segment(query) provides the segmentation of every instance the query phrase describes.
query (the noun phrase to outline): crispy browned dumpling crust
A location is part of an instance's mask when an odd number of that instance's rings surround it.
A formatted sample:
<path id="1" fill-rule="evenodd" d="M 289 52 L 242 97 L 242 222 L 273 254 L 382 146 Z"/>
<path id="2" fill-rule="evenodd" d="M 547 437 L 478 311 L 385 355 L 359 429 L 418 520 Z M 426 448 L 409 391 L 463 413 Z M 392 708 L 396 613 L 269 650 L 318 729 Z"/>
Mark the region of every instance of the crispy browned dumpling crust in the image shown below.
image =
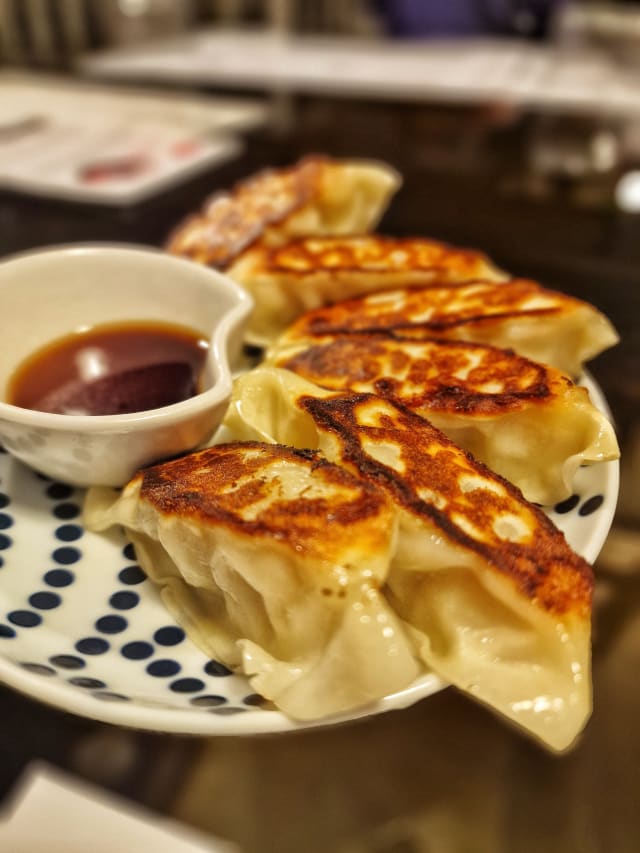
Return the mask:
<path id="1" fill-rule="evenodd" d="M 311 156 L 290 167 L 281 169 L 266 169 L 239 183 L 228 193 L 223 193 L 209 200 L 202 212 L 188 218 L 171 236 L 167 245 L 168 251 L 217 268 L 224 268 L 242 251 L 259 238 L 267 226 L 281 222 L 312 199 L 317 190 L 323 168 L 329 162 L 327 157 Z"/>
<path id="2" fill-rule="evenodd" d="M 235 442 L 215 446 L 142 470 L 134 479 L 141 479 L 140 497 L 156 508 L 159 513 L 193 521 L 201 525 L 225 527 L 248 536 L 274 540 L 299 554 L 328 560 L 346 544 L 357 540 L 363 550 L 373 553 L 384 546 L 384 537 L 393 521 L 393 509 L 383 492 L 339 466 L 330 463 L 317 452 L 255 442 Z M 380 526 L 370 524 L 372 518 L 379 518 Z M 298 473 L 307 485 L 301 488 Z"/>
<path id="3" fill-rule="evenodd" d="M 448 413 L 487 416 L 517 411 L 525 406 L 543 406 L 573 383 L 561 373 L 517 355 L 513 351 L 469 342 L 432 339 L 417 341 L 399 341 L 389 336 L 351 335 L 312 345 L 291 356 L 274 357 L 273 362 L 276 366 L 288 369 L 319 386 L 333 390 L 369 391 L 386 398 L 399 400 L 411 410 L 424 409 Z"/>
<path id="4" fill-rule="evenodd" d="M 457 282 L 475 279 L 500 278 L 507 277 L 493 265 L 485 254 L 474 250 L 450 246 L 444 243 L 424 238 L 393 238 L 375 234 L 370 235 L 339 237 L 311 237 L 294 240 L 280 247 L 262 247 L 252 270 L 253 274 L 269 274 L 303 278 L 320 273 L 342 274 L 357 273 L 379 276 L 405 274 L 413 279 L 449 281 Z"/>
<path id="5" fill-rule="evenodd" d="M 301 317 L 286 333 L 287 337 L 295 338 L 340 334 L 371 333 L 382 330 L 402 336 L 419 338 L 441 334 L 447 335 L 474 325 L 489 326 L 493 323 L 526 316 L 551 317 L 565 314 L 584 304 L 579 300 L 544 288 L 531 280 L 513 279 L 502 283 L 480 281 L 460 284 L 438 283 L 419 288 L 403 288 L 345 301 L 309 312 Z"/>
<path id="6" fill-rule="evenodd" d="M 541 510 L 525 501 L 517 489 L 468 455 L 424 419 L 401 406 L 369 394 L 341 394 L 324 398 L 300 397 L 297 404 L 309 413 L 322 430 L 334 436 L 340 446 L 341 461 L 389 493 L 395 502 L 413 517 L 426 519 L 444 531 L 451 540 L 478 553 L 501 575 L 511 578 L 524 596 L 553 614 L 573 613 L 585 620 L 589 618 L 594 580 L 591 567 L 568 546 L 563 535 Z M 382 445 L 393 448 L 397 461 L 393 468 L 378 460 L 374 454 Z M 518 534 L 499 535 L 504 526 Z"/>

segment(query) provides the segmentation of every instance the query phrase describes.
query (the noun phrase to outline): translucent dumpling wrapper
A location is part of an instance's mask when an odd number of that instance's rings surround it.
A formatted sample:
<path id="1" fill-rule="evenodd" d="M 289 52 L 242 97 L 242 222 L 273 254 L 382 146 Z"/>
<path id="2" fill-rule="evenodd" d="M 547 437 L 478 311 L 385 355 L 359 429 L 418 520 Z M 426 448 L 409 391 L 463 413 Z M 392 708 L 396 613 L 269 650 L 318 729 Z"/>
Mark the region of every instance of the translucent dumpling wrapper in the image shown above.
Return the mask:
<path id="1" fill-rule="evenodd" d="M 229 269 L 229 275 L 248 290 L 254 298 L 255 307 L 248 335 L 253 343 L 267 345 L 303 312 L 339 301 L 385 289 L 411 285 L 423 285 L 431 281 L 464 282 L 477 279 L 502 280 L 509 278 L 481 252 L 452 246 L 425 238 L 392 238 L 370 233 L 343 236 L 303 237 L 278 247 L 260 243 L 243 252 Z"/>
<path id="2" fill-rule="evenodd" d="M 399 402 L 427 419 L 463 448 L 521 489 L 527 500 L 551 506 L 571 495 L 574 475 L 579 466 L 617 459 L 620 453 L 614 430 L 605 415 L 592 404 L 588 391 L 554 369 L 505 350 L 482 344 L 446 340 L 399 341 L 389 336 L 352 335 L 320 340 L 314 344 L 304 340 L 271 348 L 267 363 L 285 368 L 329 390 L 373 393 Z"/>
<path id="3" fill-rule="evenodd" d="M 504 282 L 475 282 L 456 285 L 442 284 L 385 291 L 341 302 L 305 313 L 279 339 L 279 345 L 326 336 L 383 333 L 402 339 L 442 338 L 452 340 L 465 340 L 510 349 L 534 361 L 545 363 L 574 378 L 580 375 L 584 363 L 618 342 L 618 335 L 607 317 L 590 304 L 523 279 L 514 279 Z"/>
<path id="4" fill-rule="evenodd" d="M 564 537 L 541 510 L 524 500 L 518 490 L 460 449 L 424 419 L 400 405 L 374 395 L 327 392 L 285 370 L 264 367 L 238 378 L 226 424 L 232 435 L 320 448 L 329 459 L 345 466 L 385 491 L 400 511 L 399 536 L 386 586 L 389 602 L 413 635 L 417 651 L 426 665 L 465 692 L 493 708 L 554 749 L 564 750 L 576 739 L 591 711 L 590 656 L 590 624 L 593 578 L 590 566 L 568 546 Z"/>
<path id="5" fill-rule="evenodd" d="M 293 718 L 313 719 L 353 710 L 410 685 L 422 670 L 409 633 L 382 593 L 396 541 L 397 511 L 384 492 L 312 452 L 252 442 L 215 446 L 142 471 L 120 492 L 97 487 L 88 492 L 84 514 L 87 527 L 96 531 L 122 524 L 136 549 L 137 560 L 151 579 L 160 585 L 166 606 L 199 647 L 211 657 L 247 675 L 254 690 Z"/>
<path id="6" fill-rule="evenodd" d="M 229 191 L 215 195 L 207 201 L 200 212 L 189 217 L 175 229 L 166 244 L 169 252 L 221 269 L 227 268 L 241 252 L 259 241 L 269 245 L 278 245 L 298 236 L 311 235 L 361 233 L 374 228 L 382 217 L 391 198 L 401 185 L 401 178 L 393 168 L 382 162 L 356 159 L 335 160 L 327 157 L 309 156 L 290 167 L 278 169 L 266 169 L 241 182 Z"/>

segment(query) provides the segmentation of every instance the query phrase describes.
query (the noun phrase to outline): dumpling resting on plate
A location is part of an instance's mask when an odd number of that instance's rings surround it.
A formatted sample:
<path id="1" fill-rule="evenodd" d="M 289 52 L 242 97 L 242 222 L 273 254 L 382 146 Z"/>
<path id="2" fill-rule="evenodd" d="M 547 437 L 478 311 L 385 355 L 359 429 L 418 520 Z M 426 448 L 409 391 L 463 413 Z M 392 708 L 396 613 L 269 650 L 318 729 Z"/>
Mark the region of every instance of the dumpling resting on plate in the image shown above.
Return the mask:
<path id="1" fill-rule="evenodd" d="M 382 216 L 392 195 L 396 192 L 402 182 L 399 174 L 387 164 L 366 160 L 334 160 L 327 157 L 309 156 L 289 168 L 264 170 L 238 184 L 230 191 L 215 195 L 206 202 L 201 212 L 188 218 L 174 230 L 167 243 L 167 251 L 221 269 L 226 268 L 238 254 L 259 240 L 269 245 L 278 245 L 296 236 L 309 235 L 359 233 L 375 227 Z"/>
<path id="2" fill-rule="evenodd" d="M 375 234 L 300 238 L 280 246 L 271 246 L 260 243 L 243 252 L 228 270 L 229 275 L 248 290 L 254 298 L 255 306 L 247 338 L 255 344 L 264 345 L 269 343 L 303 312 L 331 303 L 384 289 L 425 284 L 435 280 L 443 282 L 463 282 L 476 279 L 503 280 L 509 277 L 494 266 L 484 254 L 473 250 L 454 247 L 433 240 L 421 238 L 391 238 Z"/>
<path id="3" fill-rule="evenodd" d="M 386 585 L 387 599 L 412 632 L 420 658 L 439 675 L 506 716 L 558 751 L 571 745 L 590 714 L 590 623 L 593 577 L 590 566 L 568 546 L 564 537 L 541 510 L 524 500 L 517 489 L 473 459 L 422 418 L 401 405 L 370 394 L 327 392 L 287 371 L 263 367 L 238 378 L 226 425 L 234 435 L 320 448 L 329 459 L 343 465 L 385 491 L 400 511 L 399 537 Z"/>
<path id="4" fill-rule="evenodd" d="M 618 341 L 617 333 L 608 319 L 592 305 L 558 292 L 546 289 L 529 280 L 513 279 L 502 283 L 476 282 L 464 284 L 435 284 L 421 288 L 404 288 L 376 293 L 307 312 L 288 328 L 278 341 L 278 345 L 326 336 L 385 332 L 403 339 L 440 338 L 478 342 L 511 349 L 527 358 L 550 365 L 572 377 L 579 377 L 584 363 Z"/>
<path id="5" fill-rule="evenodd" d="M 267 363 L 292 371 L 323 388 L 373 393 L 399 402 L 428 419 L 456 443 L 520 488 L 527 499 L 537 503 L 551 505 L 571 495 L 574 475 L 578 466 L 616 459 L 620 455 L 615 433 L 607 418 L 591 403 L 587 389 L 576 385 L 559 371 L 504 350 L 482 344 L 434 339 L 402 341 L 386 336 L 352 335 L 320 340 L 314 345 L 304 341 L 281 347 L 272 346 Z"/>
<path id="6" fill-rule="evenodd" d="M 383 491 L 312 452 L 253 442 L 215 446 L 139 472 L 121 492 L 98 488 L 88 491 L 84 517 L 88 528 L 101 531 L 112 525 L 124 525 L 146 573 L 161 586 L 164 603 L 194 640 L 208 655 L 247 674 L 254 690 L 269 699 L 292 718 L 313 719 L 357 708 L 410 685 L 422 669 L 407 631 L 382 594 L 396 540 L 397 511 Z"/>

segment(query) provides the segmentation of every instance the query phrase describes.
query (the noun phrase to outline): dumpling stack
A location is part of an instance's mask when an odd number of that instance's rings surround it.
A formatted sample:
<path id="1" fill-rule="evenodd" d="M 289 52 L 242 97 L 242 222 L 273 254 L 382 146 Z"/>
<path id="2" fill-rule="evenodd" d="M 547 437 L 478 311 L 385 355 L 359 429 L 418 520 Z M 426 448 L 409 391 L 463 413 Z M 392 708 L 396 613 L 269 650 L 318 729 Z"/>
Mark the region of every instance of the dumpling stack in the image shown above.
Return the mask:
<path id="1" fill-rule="evenodd" d="M 226 424 L 236 436 L 314 447 L 389 497 L 397 512 L 399 529 L 384 592 L 393 610 L 403 621 L 419 660 L 449 681 L 485 702 L 559 750 L 567 746 L 579 731 L 590 711 L 589 652 L 589 618 L 593 580 L 590 566 L 568 547 L 563 537 L 541 510 L 524 500 L 519 491 L 455 445 L 425 419 L 401 405 L 372 394 L 328 393 L 285 370 L 261 367 L 240 378 Z"/>
<path id="2" fill-rule="evenodd" d="M 585 362 L 618 340 L 610 322 L 592 306 L 528 281 L 511 279 L 483 254 L 425 239 L 398 239 L 369 234 L 401 181 L 386 165 L 309 158 L 288 169 L 264 172 L 216 199 L 174 233 L 168 250 L 225 270 L 252 293 L 257 307 L 246 340 L 267 348 L 263 364 L 238 378 L 225 425 L 226 443 L 140 472 L 120 494 L 93 489 L 87 498 L 86 520 L 95 529 L 124 523 L 145 569 L 162 587 L 167 605 L 200 646 L 249 677 L 254 688 L 295 719 L 315 719 L 352 711 L 410 684 L 429 670 L 494 709 L 557 751 L 572 744 L 590 714 L 590 623 L 593 572 L 536 504 L 550 504 L 570 494 L 576 467 L 618 458 L 614 429 L 575 380 Z"/>

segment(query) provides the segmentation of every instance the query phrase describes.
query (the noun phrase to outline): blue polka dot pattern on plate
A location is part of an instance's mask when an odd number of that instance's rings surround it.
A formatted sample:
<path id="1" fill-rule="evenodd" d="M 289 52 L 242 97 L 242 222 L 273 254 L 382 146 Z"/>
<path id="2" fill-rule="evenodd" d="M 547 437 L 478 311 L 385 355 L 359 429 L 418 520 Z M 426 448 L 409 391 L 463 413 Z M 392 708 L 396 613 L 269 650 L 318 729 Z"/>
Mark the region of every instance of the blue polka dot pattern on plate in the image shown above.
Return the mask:
<path id="1" fill-rule="evenodd" d="M 11 538 L 5 534 L 0 534 L 0 550 L 6 550 L 12 547 L 13 542 Z"/>
<path id="2" fill-rule="evenodd" d="M 108 686 L 104 681 L 98 679 L 86 677 L 75 677 L 67 679 L 69 683 L 84 689 L 103 689 Z"/>
<path id="3" fill-rule="evenodd" d="M 74 489 L 68 485 L 56 482 L 51 484 L 46 491 L 46 495 L 53 500 L 65 500 L 69 498 L 73 495 Z"/>
<path id="4" fill-rule="evenodd" d="M 206 686 L 202 680 L 195 678 L 182 678 L 170 683 L 170 689 L 175 692 L 184 693 L 191 693 L 201 691 Z"/>
<path id="5" fill-rule="evenodd" d="M 123 657 L 132 660 L 140 660 L 145 659 L 153 655 L 154 649 L 153 645 L 147 642 L 141 641 L 132 641 L 121 647 L 121 653 Z"/>
<path id="6" fill-rule="evenodd" d="M 43 610 L 50 610 L 59 607 L 62 602 L 61 598 L 58 594 L 49 592 L 35 592 L 29 598 L 29 603 L 32 607 Z"/>
<path id="7" fill-rule="evenodd" d="M 142 569 L 137 565 L 132 565 L 124 568 L 118 573 L 118 578 L 121 583 L 128 585 L 136 585 L 146 581 L 146 576 Z"/>
<path id="8" fill-rule="evenodd" d="M 136 559 L 135 549 L 132 543 L 127 543 L 123 549 L 123 555 L 127 560 L 135 561 Z"/>
<path id="9" fill-rule="evenodd" d="M 140 599 L 137 593 L 129 591 L 120 591 L 115 593 L 110 597 L 109 602 L 110 606 L 119 610 L 128 610 L 134 608 L 138 604 Z"/>
<path id="10" fill-rule="evenodd" d="M 76 541 L 82 537 L 84 531 L 78 524 L 65 524 L 57 528 L 55 532 L 55 537 L 61 541 L 68 542 Z"/>
<path id="11" fill-rule="evenodd" d="M 108 615 L 98 619 L 95 624 L 96 629 L 102 633 L 109 634 L 117 634 L 127 629 L 128 625 L 128 621 L 123 617 L 115 615 Z"/>
<path id="12" fill-rule="evenodd" d="M 10 639 L 15 638 L 17 632 L 13 628 L 7 625 L 0 623 L 0 638 Z"/>
<path id="13" fill-rule="evenodd" d="M 97 691 L 92 695 L 97 699 L 107 702 L 122 702 L 129 701 L 129 697 L 125 695 L 111 692 Z"/>
<path id="14" fill-rule="evenodd" d="M 74 582 L 75 577 L 72 571 L 61 569 L 53 569 L 45 573 L 43 580 L 48 585 L 55 588 L 61 588 L 69 586 Z"/>
<path id="15" fill-rule="evenodd" d="M 38 675 L 51 676 L 56 674 L 56 670 L 52 667 L 47 666 L 39 663 L 23 662 L 21 665 L 23 669 Z"/>
<path id="16" fill-rule="evenodd" d="M 104 654 L 110 650 L 110 643 L 102 638 L 94 637 L 87 637 L 81 639 L 76 642 L 75 647 L 77 651 L 85 655 L 99 655 Z"/>
<path id="17" fill-rule="evenodd" d="M 51 554 L 54 561 L 63 565 L 70 565 L 79 561 L 82 557 L 82 552 L 78 549 L 74 547 L 62 547 L 57 549 Z"/>
<path id="18" fill-rule="evenodd" d="M 7 529 L 13 525 L 13 518 L 9 515 L 0 511 L 0 530 Z"/>
<path id="19" fill-rule="evenodd" d="M 211 713 L 217 714 L 221 716 L 241 714 L 246 712 L 246 708 L 225 705 L 220 707 L 211 709 Z"/>
<path id="20" fill-rule="evenodd" d="M 67 502 L 66 502 L 55 505 L 53 509 L 53 515 L 59 520 L 70 520 L 79 516 L 81 512 L 81 508 L 78 504 Z"/>
<path id="21" fill-rule="evenodd" d="M 85 661 L 81 658 L 73 655 L 59 654 L 49 658 L 49 662 L 58 667 L 65 669 L 81 669 L 85 667 Z"/>
<path id="22" fill-rule="evenodd" d="M 0 492 L 0 509 L 3 509 L 7 507 L 11 502 L 10 498 L 9 497 L 6 493 L 2 492 Z"/>
<path id="23" fill-rule="evenodd" d="M 16 610 L 9 613 L 7 617 L 11 623 L 17 626 L 27 628 L 32 628 L 38 626 L 42 621 L 42 616 L 32 611 L 24 610 Z"/>
<path id="24" fill-rule="evenodd" d="M 585 501 L 580 507 L 578 511 L 578 514 L 583 517 L 589 516 L 600 508 L 604 501 L 604 495 L 594 495 Z"/>
<path id="25" fill-rule="evenodd" d="M 580 501 L 580 495 L 574 494 L 558 503 L 554 506 L 554 512 L 561 514 L 565 514 L 570 512 L 577 507 Z"/>
<path id="26" fill-rule="evenodd" d="M 159 629 L 155 632 L 153 637 L 156 643 L 163 646 L 174 646 L 182 643 L 185 639 L 185 633 L 183 629 L 176 626 L 168 626 Z"/>
<path id="27" fill-rule="evenodd" d="M 216 677 L 222 677 L 231 675 L 232 671 L 219 661 L 211 660 L 205 664 L 204 670 L 207 674 Z"/>
<path id="28" fill-rule="evenodd" d="M 193 697 L 189 700 L 191 705 L 198 707 L 215 707 L 226 704 L 227 700 L 224 696 L 218 695 L 200 695 L 202 696 Z"/>
<path id="29" fill-rule="evenodd" d="M 177 674 L 181 669 L 181 665 L 176 660 L 168 659 L 158 659 L 149 664 L 146 671 L 151 675 L 158 678 L 170 677 Z"/>

